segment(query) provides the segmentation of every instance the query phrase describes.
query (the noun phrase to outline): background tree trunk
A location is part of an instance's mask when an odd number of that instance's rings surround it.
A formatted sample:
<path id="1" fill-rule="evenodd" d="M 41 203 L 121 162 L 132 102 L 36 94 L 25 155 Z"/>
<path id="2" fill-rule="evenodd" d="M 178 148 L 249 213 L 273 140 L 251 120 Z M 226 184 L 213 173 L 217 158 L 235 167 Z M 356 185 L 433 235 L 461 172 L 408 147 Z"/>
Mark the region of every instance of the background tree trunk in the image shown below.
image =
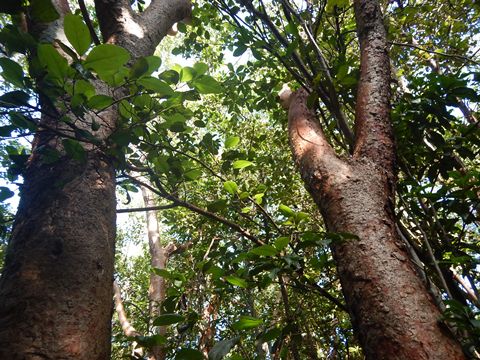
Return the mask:
<path id="1" fill-rule="evenodd" d="M 159 224 L 156 211 L 146 211 L 146 216 L 147 230 L 151 263 L 151 268 L 165 269 L 167 264 L 168 258 L 167 252 L 160 242 Z M 166 283 L 164 278 L 153 273 L 150 274 L 149 297 L 149 311 L 152 318 L 158 317 L 161 313 L 161 307 L 162 303 L 165 299 L 166 287 Z M 153 192 L 147 188 L 142 186 L 141 189 L 145 207 L 152 207 L 156 205 Z M 148 359 L 155 360 L 163 360 L 167 356 L 163 346 L 154 346 Z M 155 334 L 166 335 L 166 326 L 158 326 L 155 330 Z"/>

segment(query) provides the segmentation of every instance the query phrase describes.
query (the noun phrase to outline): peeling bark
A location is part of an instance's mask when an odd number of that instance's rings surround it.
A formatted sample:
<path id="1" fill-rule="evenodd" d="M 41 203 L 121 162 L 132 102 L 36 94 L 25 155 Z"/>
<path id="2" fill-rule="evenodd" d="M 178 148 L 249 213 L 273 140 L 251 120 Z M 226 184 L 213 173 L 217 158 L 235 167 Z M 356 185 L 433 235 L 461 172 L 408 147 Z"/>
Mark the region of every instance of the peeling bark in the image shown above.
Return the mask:
<path id="1" fill-rule="evenodd" d="M 88 154 L 85 163 L 80 163 L 66 157 L 52 164 L 46 164 L 34 152 L 40 146 L 48 146 L 62 151 L 61 138 L 54 132 L 42 130 L 37 133 L 21 189 L 21 200 L 8 247 L 5 265 L 0 282 L 0 359 L 68 359 L 103 360 L 109 358 L 110 353 L 115 227 L 115 171 L 113 163 L 101 150 L 90 145 L 84 147 Z M 131 13 L 129 1 L 96 0 L 97 15 L 105 40 L 124 46 L 132 55 L 133 60 L 141 56 L 151 55 L 162 38 L 174 23 L 189 15 L 189 1 L 183 0 L 162 2 L 162 12 L 153 13 L 151 8 L 142 15 L 134 16 L 135 24 L 145 30 L 144 36 L 139 36 L 126 20 Z M 117 111 L 112 107 L 96 120 L 103 126 L 96 135 L 103 141 L 116 129 Z M 42 116 L 42 123 L 54 129 L 61 129 L 62 123 L 57 118 Z M 54 4 L 62 16 L 69 11 L 67 0 L 55 0 Z M 37 28 L 48 32 L 53 26 L 61 26 L 61 20 Z M 95 86 L 98 94 L 103 94 L 107 91 L 106 87 L 97 82 Z M 153 0 L 150 6 L 159 7 L 159 1 Z M 43 102 L 44 110 L 50 104 Z"/>
<path id="2" fill-rule="evenodd" d="M 368 359 L 465 359 L 460 346 L 454 339 L 446 327 L 440 323 L 441 314 L 415 270 L 406 250 L 395 229 L 394 206 L 395 164 L 395 152 L 392 127 L 389 116 L 390 110 L 390 72 L 385 30 L 378 2 L 370 0 L 358 0 L 354 2 L 361 53 L 361 72 L 356 109 L 354 154 L 348 158 L 340 158 L 329 144 L 313 111 L 307 108 L 307 92 L 301 89 L 292 94 L 282 94 L 283 101 L 289 108 L 289 137 L 293 155 L 307 188 L 322 212 L 328 231 L 354 234 L 357 239 L 334 242 L 332 248 L 344 294 L 352 319 L 354 327 Z"/>

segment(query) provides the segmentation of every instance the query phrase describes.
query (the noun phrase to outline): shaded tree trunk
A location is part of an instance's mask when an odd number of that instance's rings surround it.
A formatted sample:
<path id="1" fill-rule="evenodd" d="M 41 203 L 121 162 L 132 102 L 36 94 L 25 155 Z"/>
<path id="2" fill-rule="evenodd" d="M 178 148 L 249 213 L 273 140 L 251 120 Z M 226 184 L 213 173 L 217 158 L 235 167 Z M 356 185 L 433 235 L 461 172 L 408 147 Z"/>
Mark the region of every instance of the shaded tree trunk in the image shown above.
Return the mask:
<path id="1" fill-rule="evenodd" d="M 99 149 L 87 148 L 87 160 L 81 164 L 65 157 L 53 164 L 46 164 L 35 153 L 36 148 L 47 146 L 61 151 L 61 138 L 42 129 L 37 135 L 34 147 L 24 175 L 24 183 L 21 188 L 21 199 L 11 238 L 8 247 L 5 265 L 0 282 L 0 359 L 108 359 L 110 352 L 110 331 L 111 326 L 115 228 L 115 171 L 112 161 Z M 133 58 L 151 55 L 172 24 L 189 15 L 190 7 L 188 0 L 166 1 L 154 0 L 142 15 L 133 14 L 128 1 L 95 0 L 97 16 L 105 42 L 115 43 L 123 46 L 132 53 Z M 97 136 L 104 140 L 116 129 L 117 112 L 111 108 L 96 119 L 102 126 Z M 69 11 L 67 1 L 59 0 L 53 2 L 62 17 Z M 61 126 L 57 118 L 43 116 L 42 121 L 56 128 Z M 98 85 L 96 93 L 105 93 L 105 87 Z"/>
<path id="2" fill-rule="evenodd" d="M 329 144 L 313 112 L 307 108 L 307 92 L 302 89 L 292 94 L 282 94 L 289 107 L 289 136 L 293 154 L 307 188 L 320 209 L 329 231 L 353 234 L 356 238 L 334 242 L 332 248 L 344 294 L 352 319 L 354 327 L 368 359 L 465 359 L 460 346 L 439 322 L 441 314 L 415 271 L 404 247 L 395 230 L 394 212 L 395 154 L 392 125 L 389 118 L 390 106 L 390 72 L 385 29 L 378 1 L 369 0 L 354 1 L 361 56 L 361 73 L 357 98 L 355 122 L 355 145 L 353 155 L 348 158 L 340 158 Z"/>

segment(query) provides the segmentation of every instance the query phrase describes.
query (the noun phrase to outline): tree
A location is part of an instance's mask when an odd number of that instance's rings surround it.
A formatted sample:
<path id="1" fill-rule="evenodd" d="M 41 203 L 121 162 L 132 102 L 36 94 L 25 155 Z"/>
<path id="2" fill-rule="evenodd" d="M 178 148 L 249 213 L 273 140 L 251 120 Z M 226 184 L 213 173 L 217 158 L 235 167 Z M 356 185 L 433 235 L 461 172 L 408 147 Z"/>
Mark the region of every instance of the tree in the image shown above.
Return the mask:
<path id="1" fill-rule="evenodd" d="M 155 270 L 169 285 L 158 316 L 147 313 L 148 302 L 137 293 L 147 285 L 152 266 L 146 256 L 133 261 L 135 266 L 119 266 L 118 279 L 128 300 L 123 305 L 135 329 L 145 336 L 115 336 L 116 354 L 131 340 L 149 349 L 161 345 L 169 358 L 222 358 L 230 352 L 230 358 L 303 358 L 362 357 L 346 314 L 347 309 L 366 355 L 371 358 L 420 357 L 463 358 L 458 339 L 469 356 L 474 356 L 478 340 L 478 193 L 478 124 L 474 104 L 479 101 L 474 38 L 478 31 L 478 8 L 465 9 L 468 1 L 439 1 L 441 12 L 424 3 L 357 1 L 352 8 L 347 1 L 220 1 L 197 3 L 184 43 L 172 51 L 198 57 L 204 62 L 158 70 L 159 58 L 135 56 L 132 62 L 122 48 L 111 44 L 96 45 L 87 54 L 69 30 L 72 26 L 87 34 L 90 21 L 64 16 L 66 39 L 56 43 L 60 52 L 40 44 L 30 67 L 30 79 L 8 60 L 1 60 L 2 75 L 14 89 L 0 97 L 8 122 L 0 130 L 11 135 L 51 131 L 62 141 L 56 152 L 38 145 L 34 154 L 52 167 L 67 163 L 84 169 L 96 151 L 106 154 L 116 172 L 118 185 L 128 193 L 143 187 L 159 197 L 154 209 L 161 209 L 162 241 L 173 241 L 179 246 L 194 245 L 170 260 L 168 269 Z M 47 119 L 53 104 L 64 117 L 57 127 L 34 121 L 26 84 L 36 84 L 42 91 L 42 110 Z M 289 132 L 285 132 L 285 115 L 274 96 L 285 82 L 298 89 L 285 98 L 289 106 Z M 289 140 L 304 183 L 322 212 L 324 222 L 304 191 L 287 152 Z M 0 34 L 7 42 L 7 52 L 30 41 L 8 28 Z M 6 150 L 13 163 L 9 175 L 21 169 L 26 152 L 16 146 Z M 117 114 L 115 129 L 107 129 L 96 115 Z M 166 334 L 155 334 L 151 324 L 166 326 Z M 224 78 L 222 86 L 209 75 L 209 70 Z M 237 63 L 223 56 L 224 49 L 232 51 L 227 57 L 241 57 Z M 119 44 L 129 49 L 129 38 Z M 100 79 L 109 84 L 99 90 Z M 399 141 L 394 148 L 393 132 Z"/>
<path id="2" fill-rule="evenodd" d="M 66 61 L 53 46 L 54 37 L 63 32 L 62 23 L 74 26 L 78 21 L 72 21 L 68 1 L 48 3 L 32 2 L 29 6 L 18 0 L 18 7 L 11 12 L 25 21 L 27 33 L 18 32 L 19 37 L 26 37 L 33 42 L 27 50 L 31 60 L 30 72 L 36 81 L 35 89 L 39 95 L 42 115 L 31 154 L 26 163 L 19 207 L 8 248 L 0 288 L 0 319 L 1 357 L 15 359 L 35 357 L 58 358 L 107 359 L 110 352 L 110 331 L 115 230 L 115 164 L 106 147 L 109 137 L 118 132 L 118 106 L 109 107 L 104 111 L 82 114 L 81 119 L 55 99 L 56 94 L 65 100 L 66 95 L 58 92 L 58 88 L 67 87 L 69 68 Z M 104 44 L 97 47 L 99 56 L 90 55 L 91 67 L 101 74 L 103 54 L 110 52 L 106 60 L 125 64 L 131 58 L 132 62 L 151 54 L 173 24 L 188 16 L 190 9 L 189 1 L 154 1 L 140 14 L 134 13 L 128 1 L 95 1 L 95 9 Z M 74 28 L 64 32 L 77 54 L 55 42 L 60 52 L 77 62 L 91 44 L 86 35 Z M 113 91 L 101 79 L 93 82 L 93 92 L 99 96 L 109 96 L 117 102 L 125 92 L 120 88 Z M 95 138 L 94 142 L 80 144 L 77 139 L 90 130 Z M 45 151 L 58 155 L 53 161 L 46 160 Z M 73 148 L 77 158 L 66 155 Z M 40 68 L 34 69 L 35 62 L 39 62 Z M 41 72 L 44 65 L 48 76 Z M 127 49 L 121 51 L 114 44 Z M 29 106 L 24 100 L 21 105 Z"/>

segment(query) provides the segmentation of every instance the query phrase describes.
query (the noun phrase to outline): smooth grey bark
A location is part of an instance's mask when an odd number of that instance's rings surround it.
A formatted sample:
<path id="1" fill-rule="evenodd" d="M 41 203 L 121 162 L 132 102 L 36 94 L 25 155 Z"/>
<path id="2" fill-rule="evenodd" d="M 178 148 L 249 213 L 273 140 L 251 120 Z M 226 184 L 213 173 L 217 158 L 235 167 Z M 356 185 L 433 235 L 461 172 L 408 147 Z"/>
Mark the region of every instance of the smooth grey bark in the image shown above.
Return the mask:
<path id="1" fill-rule="evenodd" d="M 87 161 L 79 163 L 65 156 L 54 164 L 46 164 L 36 152 L 40 146 L 53 148 L 62 151 L 61 140 L 57 134 L 40 126 L 24 176 L 24 183 L 21 188 L 21 200 L 8 247 L 5 265 L 0 282 L 0 359 L 68 359 L 103 360 L 109 358 L 111 324 L 115 229 L 115 171 L 112 160 L 98 148 L 87 146 Z M 102 1 L 96 0 L 97 16 L 105 41 L 121 45 L 131 52 L 133 59 L 153 54 L 155 48 L 172 24 L 189 15 L 190 4 L 188 0 L 162 1 L 164 11 L 154 14 L 150 10 L 143 15 L 133 14 L 128 1 Z M 117 113 L 115 107 L 103 112 L 97 120 L 101 127 L 96 135 L 103 141 L 116 129 Z M 42 123 L 53 129 L 64 130 L 56 117 L 42 115 Z M 68 2 L 64 0 L 53 1 L 62 17 L 68 12 Z M 106 87 L 97 82 L 96 87 L 97 93 L 106 93 Z M 151 6 L 157 6 L 161 1 L 153 0 Z M 48 110 L 47 103 L 43 102 L 44 110 Z M 157 31 L 152 30 L 157 25 Z"/>

